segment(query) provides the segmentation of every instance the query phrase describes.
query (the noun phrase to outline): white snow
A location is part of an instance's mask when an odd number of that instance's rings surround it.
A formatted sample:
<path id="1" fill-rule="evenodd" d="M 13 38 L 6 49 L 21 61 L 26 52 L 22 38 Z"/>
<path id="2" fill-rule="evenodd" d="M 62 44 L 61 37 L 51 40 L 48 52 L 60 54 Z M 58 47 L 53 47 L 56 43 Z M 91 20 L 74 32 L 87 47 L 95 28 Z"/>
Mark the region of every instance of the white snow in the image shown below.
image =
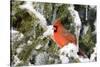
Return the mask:
<path id="1" fill-rule="evenodd" d="M 81 56 L 78 57 L 80 58 L 78 58 L 80 62 L 84 63 L 85 62 L 89 62 L 90 61 L 89 58 L 85 58 Z"/>
<path id="2" fill-rule="evenodd" d="M 11 29 L 12 34 L 14 34 L 19 33 L 19 32 L 13 29 Z"/>
<path id="3" fill-rule="evenodd" d="M 17 56 L 16 54 L 14 57 L 14 67 L 18 64 L 22 62 L 21 60 L 20 62 L 20 60 Z"/>
<path id="4" fill-rule="evenodd" d="M 96 19 L 94 23 L 95 29 L 92 33 L 92 34 L 96 34 L 97 30 L 97 26 L 96 28 L 97 24 L 96 21 L 97 21 Z"/>
<path id="5" fill-rule="evenodd" d="M 61 55 L 60 58 L 62 64 L 66 64 L 69 63 L 69 58 L 65 56 Z"/>
<path id="6" fill-rule="evenodd" d="M 81 62 L 89 62 L 90 61 L 89 58 L 85 58 L 82 56 L 80 56 L 76 53 L 78 52 L 77 48 L 74 44 L 70 43 L 69 44 L 65 46 L 59 50 L 59 56 L 62 63 L 69 63 L 70 59 L 68 58 L 73 57 L 74 59 L 78 59 L 80 63 Z M 94 58 L 93 57 L 93 59 L 94 59 Z"/>
<path id="7" fill-rule="evenodd" d="M 35 65 L 40 65 L 47 64 L 47 62 L 49 58 L 49 57 L 48 53 L 44 52 L 40 53 L 36 56 L 35 61 Z"/>
<path id="8" fill-rule="evenodd" d="M 17 48 L 16 51 L 18 55 L 23 49 L 24 48 Z"/>
<path id="9" fill-rule="evenodd" d="M 89 5 L 89 7 L 96 10 L 96 5 Z"/>
<path id="10" fill-rule="evenodd" d="M 28 40 L 27 43 L 27 45 L 31 45 L 32 43 L 32 41 Z"/>
<path id="11" fill-rule="evenodd" d="M 36 14 L 35 15 L 39 20 L 40 25 L 45 29 L 47 29 L 47 24 L 46 20 L 44 16 L 34 9 L 31 1 L 26 1 L 25 4 L 18 6 L 22 9 L 27 9 L 28 11 L 34 13 L 32 14 Z"/>
<path id="12" fill-rule="evenodd" d="M 23 43 L 19 45 L 19 48 L 23 48 L 26 44 L 27 43 Z"/>
<path id="13" fill-rule="evenodd" d="M 90 61 L 95 62 L 93 61 L 97 61 L 94 59 L 98 56 L 97 55 L 96 47 L 92 49 L 94 49 L 94 52 L 91 54 Z"/>
<path id="14" fill-rule="evenodd" d="M 70 57 L 74 57 L 75 59 L 78 58 L 77 52 L 78 50 L 77 51 L 77 46 L 74 45 L 76 44 L 70 43 L 69 44 L 65 46 L 59 50 L 59 56 L 62 63 L 68 63 L 69 61 L 68 57 L 69 58 Z"/>
<path id="15" fill-rule="evenodd" d="M 81 25 L 81 20 L 79 16 L 78 11 L 75 10 L 73 5 L 69 6 L 71 7 L 68 7 L 69 12 L 70 10 L 71 15 L 74 19 L 74 21 L 75 25 L 80 27 Z"/>
<path id="16" fill-rule="evenodd" d="M 75 54 L 78 52 L 77 47 L 75 44 L 71 43 L 69 43 L 69 44 L 60 49 L 60 56 L 64 51 L 64 54 L 68 54 L 69 58 L 70 57 L 74 56 L 75 58 Z M 74 55 L 73 56 L 73 54 L 74 54 Z"/>
<path id="17" fill-rule="evenodd" d="M 44 37 L 51 36 L 53 35 L 54 30 L 53 29 L 53 25 L 49 25 L 48 27 L 47 25 L 47 29 L 43 34 Z"/>
<path id="18" fill-rule="evenodd" d="M 29 61 L 28 66 L 33 66 L 33 63 L 32 65 Z"/>
<path id="19" fill-rule="evenodd" d="M 19 40 L 23 39 L 24 35 L 18 31 L 13 29 L 11 29 L 12 39 L 12 41 L 21 41 Z"/>
<path id="20" fill-rule="evenodd" d="M 89 28 L 89 26 L 84 25 L 83 35 L 84 33 L 84 36 L 87 32 Z"/>
<path id="21" fill-rule="evenodd" d="M 38 45 L 37 45 L 35 49 L 41 49 L 39 48 L 44 47 L 40 44 Z"/>
<path id="22" fill-rule="evenodd" d="M 69 10 L 71 15 L 73 18 L 75 26 L 75 32 L 77 40 L 77 46 L 78 44 L 77 48 L 79 49 L 78 41 L 79 39 L 80 32 L 82 24 L 81 20 L 79 16 L 78 11 L 75 10 L 73 5 L 71 5 L 68 7 L 68 11 Z"/>

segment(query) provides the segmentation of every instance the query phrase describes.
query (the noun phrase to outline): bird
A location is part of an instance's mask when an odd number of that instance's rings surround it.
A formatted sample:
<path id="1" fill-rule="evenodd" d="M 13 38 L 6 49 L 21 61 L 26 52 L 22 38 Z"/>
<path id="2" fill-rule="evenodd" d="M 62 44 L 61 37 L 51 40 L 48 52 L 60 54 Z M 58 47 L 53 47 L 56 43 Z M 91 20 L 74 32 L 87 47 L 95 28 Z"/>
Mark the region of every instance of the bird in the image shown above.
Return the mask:
<path id="1" fill-rule="evenodd" d="M 77 37 L 73 34 L 70 32 L 68 32 L 70 31 L 66 29 L 62 23 L 61 18 L 59 18 L 55 20 L 53 24 L 53 31 L 54 29 L 53 34 L 54 35 L 50 36 L 52 40 L 56 43 L 59 48 L 61 49 L 65 47 L 71 45 L 69 44 L 73 44 L 73 46 L 77 47 L 75 49 L 77 50 L 75 52 L 79 55 L 84 56 L 82 57 L 87 57 L 85 53 L 82 49 L 79 48 L 77 43 L 78 41 L 77 42 Z"/>
<path id="2" fill-rule="evenodd" d="M 55 19 L 53 23 L 51 24 L 53 25 L 48 26 L 47 32 L 46 30 L 43 34 L 44 38 L 45 37 L 49 36 L 56 44 L 58 46 L 59 50 L 58 49 L 60 60 L 61 58 L 63 64 L 63 60 L 65 63 L 66 60 L 66 64 L 68 59 L 67 56 L 65 60 L 64 61 L 62 57 L 63 52 L 64 54 L 63 58 L 64 57 L 67 55 L 69 55 L 69 57 L 73 56 L 72 57 L 74 56 L 74 59 L 78 59 L 79 57 L 80 56 L 87 57 L 83 50 L 79 48 L 77 48 L 78 46 L 77 41 L 77 37 L 68 30 L 66 30 L 68 29 L 64 27 L 63 23 L 61 18 L 57 18 L 59 19 Z"/>
<path id="3" fill-rule="evenodd" d="M 59 18 L 55 20 L 53 24 L 53 28 L 54 32 L 53 30 L 53 36 L 50 38 L 52 38 L 55 43 L 56 41 L 56 43 L 59 48 L 63 48 L 64 46 L 70 44 L 68 43 L 72 43 L 77 46 L 77 40 L 75 36 L 73 36 L 75 35 L 71 33 L 66 29 L 65 29 L 62 23 L 60 18 Z"/>

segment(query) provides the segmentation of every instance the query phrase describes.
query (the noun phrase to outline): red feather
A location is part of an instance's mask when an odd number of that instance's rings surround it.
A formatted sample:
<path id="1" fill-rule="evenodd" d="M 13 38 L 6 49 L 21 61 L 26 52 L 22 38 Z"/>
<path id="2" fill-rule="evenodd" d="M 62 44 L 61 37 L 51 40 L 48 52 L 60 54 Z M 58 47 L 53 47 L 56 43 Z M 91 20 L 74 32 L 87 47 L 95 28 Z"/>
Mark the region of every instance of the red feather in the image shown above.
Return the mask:
<path id="1" fill-rule="evenodd" d="M 63 46 L 69 44 L 67 43 L 72 43 L 76 44 L 76 37 L 65 29 L 63 25 L 62 26 L 61 21 L 62 20 L 58 19 L 54 22 L 53 27 L 54 25 L 54 34 L 53 38 L 54 40 L 61 49 Z"/>

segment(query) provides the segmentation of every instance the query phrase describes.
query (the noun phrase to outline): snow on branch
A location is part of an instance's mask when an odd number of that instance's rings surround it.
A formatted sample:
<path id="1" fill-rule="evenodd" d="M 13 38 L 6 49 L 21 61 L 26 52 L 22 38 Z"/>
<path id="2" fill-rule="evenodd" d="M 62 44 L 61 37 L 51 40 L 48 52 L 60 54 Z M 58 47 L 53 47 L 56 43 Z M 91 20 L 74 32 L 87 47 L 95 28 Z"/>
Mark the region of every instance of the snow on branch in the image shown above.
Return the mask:
<path id="1" fill-rule="evenodd" d="M 47 22 L 44 16 L 34 9 L 31 1 L 26 1 L 24 4 L 19 6 L 21 9 L 27 9 L 28 11 L 34 13 L 32 14 L 36 14 L 34 15 L 39 19 L 39 23 L 45 31 L 47 28 Z"/>

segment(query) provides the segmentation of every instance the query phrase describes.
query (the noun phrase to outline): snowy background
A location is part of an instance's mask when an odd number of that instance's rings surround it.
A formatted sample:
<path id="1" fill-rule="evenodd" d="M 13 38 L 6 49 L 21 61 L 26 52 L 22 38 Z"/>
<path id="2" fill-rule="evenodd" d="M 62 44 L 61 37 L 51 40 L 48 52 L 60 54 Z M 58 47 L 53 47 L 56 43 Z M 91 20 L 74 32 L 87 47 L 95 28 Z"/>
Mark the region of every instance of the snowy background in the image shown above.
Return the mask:
<path id="1" fill-rule="evenodd" d="M 83 3 L 84 3 L 84 2 L 83 1 Z M 95 2 L 94 1 L 94 3 L 95 3 Z M 6 21 L 6 20 L 5 19 L 5 21 Z M 2 26 L 1 25 L 1 27 L 2 27 Z M 6 27 L 5 26 L 5 28 L 6 28 Z M 1 32 L 1 34 L 2 34 L 2 33 Z M 23 35 L 22 36 L 23 38 Z M 7 37 L 7 39 L 8 39 L 8 38 Z M 1 39 L 1 41 L 2 41 L 2 40 Z M 8 42 L 7 41 L 7 43 L 8 43 Z M 5 48 L 6 48 L 6 47 L 5 46 Z M 2 55 L 1 54 L 1 56 L 2 56 Z M 2 60 L 2 62 L 3 62 L 3 61 Z M 87 65 L 87 64 L 86 63 L 86 65 Z"/>
<path id="2" fill-rule="evenodd" d="M 46 3 L 27 1 L 29 2 L 19 1 L 12 1 L 11 4 L 11 20 L 10 25 L 11 25 L 10 29 L 11 37 L 10 42 L 11 53 L 10 57 L 11 65 L 18 66 L 26 65 L 24 66 L 33 65 L 38 65 L 53 64 L 69 63 L 88 62 L 92 62 L 96 61 L 96 37 L 97 33 L 96 28 L 96 21 L 97 7 L 94 5 L 83 5 L 71 4 L 53 3 Z M 55 20 L 60 17 L 63 22 L 64 27 L 74 34 L 78 40 L 78 42 L 79 48 L 86 54 L 83 56 L 81 55 L 76 58 L 76 54 L 70 52 L 70 49 L 68 53 L 68 48 L 69 48 L 74 51 L 76 51 L 77 50 L 71 47 L 73 46 L 69 46 L 65 48 L 62 48 L 59 53 L 59 51 L 58 47 L 55 42 L 53 42 L 50 38 L 46 37 L 42 37 L 44 36 L 48 34 L 47 32 L 45 35 L 42 34 L 47 30 L 51 28 L 48 28 L 49 25 L 53 24 L 54 20 Z M 65 56 L 68 54 L 68 57 Z M 49 33 L 51 32 L 50 30 Z M 73 58 L 74 56 L 75 58 Z"/>

